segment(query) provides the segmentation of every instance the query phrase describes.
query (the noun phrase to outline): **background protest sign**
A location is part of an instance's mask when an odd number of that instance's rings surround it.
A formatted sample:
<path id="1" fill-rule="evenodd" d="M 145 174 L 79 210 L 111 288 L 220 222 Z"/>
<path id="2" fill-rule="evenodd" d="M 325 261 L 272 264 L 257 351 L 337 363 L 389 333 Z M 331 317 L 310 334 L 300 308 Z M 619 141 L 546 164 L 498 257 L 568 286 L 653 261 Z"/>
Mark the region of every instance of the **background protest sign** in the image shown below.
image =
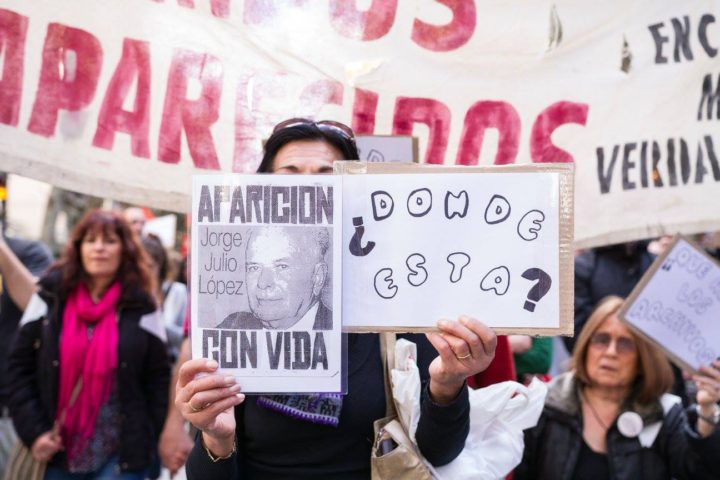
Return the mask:
<path id="1" fill-rule="evenodd" d="M 665 253 L 657 259 L 633 291 L 619 313 L 620 317 L 642 335 L 659 346 L 677 363 L 688 370 L 695 371 L 702 365 L 707 365 L 720 356 L 720 266 L 701 249 L 683 237 L 677 237 Z"/>
<path id="2" fill-rule="evenodd" d="M 193 357 L 214 358 L 226 373 L 234 374 L 245 392 L 340 392 L 342 388 L 341 311 L 340 274 L 340 254 L 336 251 L 341 240 L 337 214 L 343 210 L 339 178 L 334 176 L 205 175 L 193 177 L 191 296 L 192 300 L 191 340 Z"/>
<path id="3" fill-rule="evenodd" d="M 720 207 L 714 201 L 720 180 L 720 68 L 717 61 L 720 44 L 719 0 L 692 2 L 625 1 L 581 2 L 566 0 L 547 2 L 464 0 L 445 2 L 434 0 L 312 1 L 286 0 L 3 0 L 0 12 L 0 168 L 78 191 L 179 211 L 187 210 L 191 173 L 255 171 L 263 142 L 276 122 L 295 116 L 336 119 L 350 124 L 358 134 L 417 136 L 422 163 L 470 165 L 560 162 L 576 162 L 576 246 L 587 246 L 618 242 L 674 231 L 689 233 L 720 228 Z"/>
<path id="4" fill-rule="evenodd" d="M 357 135 L 356 139 L 359 155 L 359 160 L 378 163 L 376 162 L 397 163 L 418 162 L 418 142 L 416 137 L 409 136 L 389 135 Z"/>
<path id="5" fill-rule="evenodd" d="M 441 167 L 353 162 L 335 162 L 336 172 L 347 173 L 343 178 L 343 320 L 345 329 L 356 331 L 421 331 L 435 328 L 437 320 L 467 314 L 483 321 L 500 333 L 520 333 L 553 335 L 573 333 L 572 298 L 572 204 L 573 186 L 571 165 L 551 165 L 496 167 Z"/>

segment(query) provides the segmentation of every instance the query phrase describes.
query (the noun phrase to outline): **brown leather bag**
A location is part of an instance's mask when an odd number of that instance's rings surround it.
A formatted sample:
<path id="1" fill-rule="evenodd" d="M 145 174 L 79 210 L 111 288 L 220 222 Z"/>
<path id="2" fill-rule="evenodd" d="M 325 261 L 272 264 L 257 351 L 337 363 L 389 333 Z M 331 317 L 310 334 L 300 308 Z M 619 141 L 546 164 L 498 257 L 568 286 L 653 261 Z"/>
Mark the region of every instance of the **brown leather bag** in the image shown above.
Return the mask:
<path id="1" fill-rule="evenodd" d="M 47 467 L 47 463 L 38 461 L 33 457 L 30 449 L 19 438 L 9 458 L 4 477 L 4 480 L 43 480 Z M 69 403 L 66 409 L 62 412 L 59 420 L 55 424 L 52 431 L 55 435 L 59 435 L 59 431 L 65 419 L 67 411 L 73 406 L 77 398 L 82 387 L 82 378 L 80 378 L 73 389 Z"/>
<path id="2" fill-rule="evenodd" d="M 395 333 L 380 333 L 380 338 L 385 388 L 386 406 L 386 417 L 374 422 L 375 439 L 371 452 L 371 474 L 373 480 L 435 480 L 427 461 L 419 451 L 417 446 L 409 437 L 406 430 L 398 418 L 396 406 L 393 397 L 389 371 L 394 364 L 395 339 Z"/>

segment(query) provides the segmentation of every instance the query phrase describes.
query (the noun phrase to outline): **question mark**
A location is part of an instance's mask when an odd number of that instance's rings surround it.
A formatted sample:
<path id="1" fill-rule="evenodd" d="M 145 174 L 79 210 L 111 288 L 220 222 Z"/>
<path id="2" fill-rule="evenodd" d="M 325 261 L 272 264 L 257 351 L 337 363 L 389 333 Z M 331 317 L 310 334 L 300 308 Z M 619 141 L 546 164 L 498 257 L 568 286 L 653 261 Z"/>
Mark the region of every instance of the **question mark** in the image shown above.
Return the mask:
<path id="1" fill-rule="evenodd" d="M 363 225 L 363 217 L 353 217 L 353 225 L 355 229 L 355 233 L 351 239 L 349 246 L 349 250 L 352 255 L 361 257 L 369 254 L 375 246 L 375 242 L 369 240 L 364 247 L 361 246 L 362 236 L 364 235 L 365 229 Z"/>
<path id="2" fill-rule="evenodd" d="M 531 268 L 523 272 L 521 276 L 529 281 L 538 281 L 530 290 L 527 295 L 528 299 L 524 304 L 524 309 L 530 312 L 534 312 L 537 302 L 547 294 L 551 287 L 552 283 L 552 278 L 545 272 L 538 268 Z"/>

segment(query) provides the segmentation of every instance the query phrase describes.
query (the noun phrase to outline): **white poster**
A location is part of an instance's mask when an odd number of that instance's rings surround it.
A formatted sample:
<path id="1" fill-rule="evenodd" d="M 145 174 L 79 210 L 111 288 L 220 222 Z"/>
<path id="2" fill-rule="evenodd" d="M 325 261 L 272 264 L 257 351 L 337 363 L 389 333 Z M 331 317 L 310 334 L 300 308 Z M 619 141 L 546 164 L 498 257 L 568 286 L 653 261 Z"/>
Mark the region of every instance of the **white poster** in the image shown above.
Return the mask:
<path id="1" fill-rule="evenodd" d="M 560 326 L 559 240 L 559 173 L 474 173 L 373 174 L 343 175 L 343 322 L 346 327 L 391 328 L 434 327 L 439 319 L 455 319 L 462 314 L 473 316 L 493 327 L 555 328 Z"/>
<path id="2" fill-rule="evenodd" d="M 191 336 L 193 357 L 214 358 L 223 372 L 235 375 L 245 393 L 341 392 L 342 385 L 340 256 L 337 250 L 341 240 L 337 214 L 343 210 L 338 176 L 310 176 L 216 175 L 193 177 L 192 237 L 192 305 Z"/>
<path id="3" fill-rule="evenodd" d="M 720 356 L 720 266 L 694 245 L 680 237 L 664 257 L 660 257 L 632 293 L 626 305 L 620 313 L 624 320 L 667 351 L 679 364 L 695 371 L 702 365 L 708 365 Z"/>
<path id="4" fill-rule="evenodd" d="M 417 138 L 410 136 L 378 135 L 357 135 L 356 140 L 359 156 L 359 160 L 377 163 L 403 163 L 418 162 L 417 153 Z"/>

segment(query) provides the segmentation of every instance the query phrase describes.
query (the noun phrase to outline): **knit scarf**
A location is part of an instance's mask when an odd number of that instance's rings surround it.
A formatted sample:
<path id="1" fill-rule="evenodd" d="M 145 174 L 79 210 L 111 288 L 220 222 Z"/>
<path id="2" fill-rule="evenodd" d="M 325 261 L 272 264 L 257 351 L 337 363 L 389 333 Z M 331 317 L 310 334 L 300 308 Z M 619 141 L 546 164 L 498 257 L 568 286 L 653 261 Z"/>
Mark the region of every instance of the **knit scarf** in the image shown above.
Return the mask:
<path id="1" fill-rule="evenodd" d="M 62 438 L 69 459 L 73 459 L 83 451 L 92 435 L 100 408 L 108 401 L 117 365 L 118 333 L 116 310 L 121 291 L 120 283 L 116 282 L 108 289 L 98 303 L 94 303 L 86 286 L 81 282 L 69 295 L 64 311 L 60 347 L 60 376 L 57 414 Z M 80 380 L 81 386 L 78 396 L 70 407 L 73 391 Z M 65 418 L 61 419 L 62 413 L 66 411 Z"/>

